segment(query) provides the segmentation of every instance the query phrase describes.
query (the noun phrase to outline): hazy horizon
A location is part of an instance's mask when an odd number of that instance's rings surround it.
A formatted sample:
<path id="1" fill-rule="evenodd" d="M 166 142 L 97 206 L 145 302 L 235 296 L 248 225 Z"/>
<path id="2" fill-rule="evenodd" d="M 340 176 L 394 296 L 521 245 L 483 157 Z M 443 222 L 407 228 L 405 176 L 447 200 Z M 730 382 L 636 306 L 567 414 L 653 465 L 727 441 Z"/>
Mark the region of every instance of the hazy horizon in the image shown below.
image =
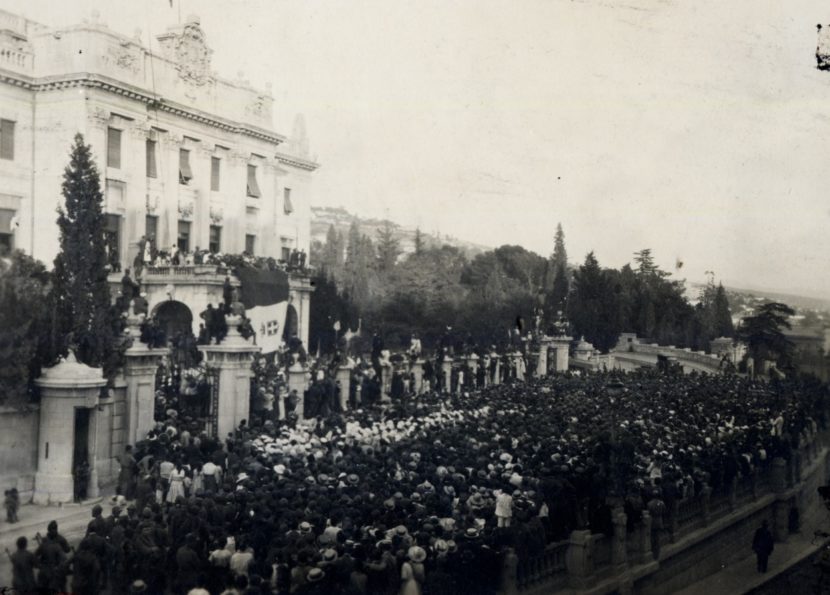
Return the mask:
<path id="1" fill-rule="evenodd" d="M 621 267 L 639 249 L 650 247 L 662 268 L 673 272 L 677 258 L 685 263 L 679 276 L 698 282 L 711 270 L 725 284 L 830 298 L 830 276 L 822 254 L 830 254 L 830 205 L 822 189 L 824 157 L 830 153 L 830 74 L 815 70 L 816 23 L 830 23 L 830 5 L 816 0 L 773 1 L 561 0 L 423 2 L 373 1 L 174 0 L 172 9 L 167 0 L 69 0 L 65 2 L 0 0 L 0 7 L 54 27 L 78 23 L 95 9 L 112 29 L 130 35 L 140 26 L 145 43 L 191 13 L 198 14 L 213 54 L 213 70 L 230 79 L 241 70 L 257 89 L 273 83 L 276 129 L 288 135 L 295 113 L 304 112 L 312 148 L 322 165 L 314 179 L 313 206 L 340 206 L 365 217 L 382 217 L 478 243 L 519 244 L 546 256 L 552 248 L 555 225 L 562 222 L 571 262 L 580 263 L 591 249 L 604 266 Z"/>

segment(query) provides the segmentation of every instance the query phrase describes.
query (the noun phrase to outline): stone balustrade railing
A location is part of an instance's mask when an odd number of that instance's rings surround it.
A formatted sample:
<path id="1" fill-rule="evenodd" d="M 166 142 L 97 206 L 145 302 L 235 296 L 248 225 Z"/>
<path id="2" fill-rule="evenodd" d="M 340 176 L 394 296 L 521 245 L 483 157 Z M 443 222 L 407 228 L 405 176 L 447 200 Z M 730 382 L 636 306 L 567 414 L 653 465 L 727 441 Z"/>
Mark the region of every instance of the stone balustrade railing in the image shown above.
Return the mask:
<path id="1" fill-rule="evenodd" d="M 523 592 L 552 593 L 565 588 L 588 589 L 607 578 L 625 574 L 630 566 L 654 563 L 652 525 L 653 521 L 648 511 L 644 511 L 640 522 L 630 531 L 625 531 L 624 514 L 622 523 L 615 523 L 615 531 L 621 531 L 622 535 L 593 534 L 584 530 L 573 531 L 569 539 L 548 545 L 541 554 L 516 561 L 515 577 L 509 577 L 502 589 L 503 593 Z M 744 507 L 751 506 L 769 494 L 783 494 L 804 480 L 803 473 L 817 458 L 822 451 L 822 437 L 806 429 L 800 437 L 800 447 L 792 451 L 790 459 L 775 458 L 765 467 L 746 476 L 737 477 L 716 496 L 706 483 L 694 497 L 678 500 L 668 507 L 664 521 L 668 543 L 677 543 L 693 533 Z M 776 527 L 776 537 L 781 539 L 781 527 Z M 616 550 L 614 542 L 621 543 Z"/>
<path id="2" fill-rule="evenodd" d="M 562 541 L 555 543 L 549 544 L 541 555 L 527 557 L 518 561 L 516 581 L 517 585 L 520 589 L 526 589 L 541 583 L 552 589 L 566 586 L 567 581 L 566 555 L 569 541 Z"/>

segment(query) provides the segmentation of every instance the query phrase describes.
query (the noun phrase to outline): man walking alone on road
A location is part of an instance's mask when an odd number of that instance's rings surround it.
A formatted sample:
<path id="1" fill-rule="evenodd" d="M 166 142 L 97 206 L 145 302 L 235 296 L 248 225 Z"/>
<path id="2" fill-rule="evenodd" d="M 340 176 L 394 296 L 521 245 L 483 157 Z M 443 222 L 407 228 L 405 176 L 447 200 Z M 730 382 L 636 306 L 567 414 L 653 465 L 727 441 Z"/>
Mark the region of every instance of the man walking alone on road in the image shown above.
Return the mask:
<path id="1" fill-rule="evenodd" d="M 755 551 L 757 559 L 757 569 L 759 573 L 767 573 L 768 559 L 774 548 L 774 542 L 773 537 L 768 527 L 768 521 L 764 520 L 761 527 L 756 530 L 753 540 L 753 550 Z"/>

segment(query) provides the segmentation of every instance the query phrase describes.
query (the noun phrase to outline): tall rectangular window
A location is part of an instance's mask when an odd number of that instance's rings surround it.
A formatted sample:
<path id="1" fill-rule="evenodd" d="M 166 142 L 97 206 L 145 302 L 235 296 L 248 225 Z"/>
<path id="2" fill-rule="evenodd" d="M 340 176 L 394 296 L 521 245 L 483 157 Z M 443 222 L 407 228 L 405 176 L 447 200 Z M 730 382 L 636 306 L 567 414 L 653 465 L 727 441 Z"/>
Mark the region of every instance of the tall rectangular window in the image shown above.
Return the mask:
<path id="1" fill-rule="evenodd" d="M 209 251 L 214 254 L 221 251 L 221 234 L 222 228 L 219 226 L 211 225 L 209 231 Z"/>
<path id="2" fill-rule="evenodd" d="M 290 247 L 286 246 L 282 246 L 281 251 L 281 259 L 286 263 L 288 263 L 290 259 L 291 254 L 291 250 Z"/>
<path id="3" fill-rule="evenodd" d="M 247 169 L 247 196 L 257 198 L 261 196 L 260 188 L 259 188 L 256 175 L 257 171 L 257 166 L 248 164 Z"/>
<path id="4" fill-rule="evenodd" d="M 14 237 L 15 217 L 16 211 L 12 209 L 0 209 L 0 255 L 4 255 L 10 252 L 14 247 Z"/>
<path id="5" fill-rule="evenodd" d="M 179 154 L 179 176 L 180 184 L 187 185 L 193 176 L 190 164 L 190 151 L 186 149 L 180 149 Z"/>
<path id="6" fill-rule="evenodd" d="M 187 221 L 183 221 L 179 220 L 178 225 L 177 248 L 178 246 L 180 253 L 185 253 L 190 251 L 190 235 L 191 223 Z"/>
<path id="7" fill-rule="evenodd" d="M 14 158 L 14 143 L 15 122 L 10 120 L 0 119 L 0 159 L 13 160 Z"/>
<path id="8" fill-rule="evenodd" d="M 153 178 L 157 178 L 156 146 L 156 141 L 147 138 L 146 143 L 146 177 Z"/>
<path id="9" fill-rule="evenodd" d="M 120 262 L 120 228 L 121 216 L 112 214 L 105 214 L 104 223 L 104 239 L 108 260 L 108 264 L 115 265 Z"/>
<path id="10" fill-rule="evenodd" d="M 286 187 L 284 190 L 284 214 L 289 215 L 294 211 L 293 204 L 291 198 L 291 189 Z"/>
<path id="11" fill-rule="evenodd" d="M 256 235 L 250 234 L 246 234 L 245 239 L 245 252 L 248 254 L 253 256 L 255 254 L 256 240 Z"/>
<path id="12" fill-rule="evenodd" d="M 151 215 L 145 215 L 145 237 L 155 245 L 157 245 L 156 242 L 158 222 L 158 217 Z"/>
<path id="13" fill-rule="evenodd" d="M 108 127 L 107 144 L 107 167 L 118 169 L 121 169 L 121 141 L 122 131 L 116 128 Z"/>
<path id="14" fill-rule="evenodd" d="M 220 191 L 220 175 L 221 159 L 218 157 L 211 157 L 211 191 Z"/>

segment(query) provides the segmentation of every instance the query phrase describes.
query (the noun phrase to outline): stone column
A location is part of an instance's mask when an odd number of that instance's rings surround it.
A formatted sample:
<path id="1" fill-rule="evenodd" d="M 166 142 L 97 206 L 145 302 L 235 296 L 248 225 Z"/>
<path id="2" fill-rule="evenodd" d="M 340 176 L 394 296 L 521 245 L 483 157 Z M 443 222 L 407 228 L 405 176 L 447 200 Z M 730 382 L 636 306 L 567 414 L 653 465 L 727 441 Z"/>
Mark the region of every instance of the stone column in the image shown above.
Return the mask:
<path id="1" fill-rule="evenodd" d="M 418 395 L 423 394 L 423 378 L 424 372 L 423 367 L 425 362 L 420 358 L 411 363 L 411 370 L 413 378 L 413 383 L 412 390 L 413 394 Z"/>
<path id="2" fill-rule="evenodd" d="M 299 400 L 295 412 L 300 420 L 303 420 L 304 410 L 304 404 L 305 392 L 308 386 L 308 378 L 306 369 L 299 361 L 295 361 L 288 369 L 288 386 L 289 396 L 292 391 L 296 389 Z"/>
<path id="3" fill-rule="evenodd" d="M 782 457 L 776 457 L 771 461 L 770 472 L 770 486 L 772 491 L 777 494 L 782 493 L 786 490 L 787 484 L 787 463 Z"/>
<path id="4" fill-rule="evenodd" d="M 653 555 L 651 539 L 652 527 L 652 519 L 650 513 L 644 509 L 639 529 L 638 553 L 639 560 L 637 561 L 642 564 L 653 561 Z"/>
<path id="5" fill-rule="evenodd" d="M 522 363 L 523 357 L 521 352 L 514 352 L 512 356 L 516 371 L 516 379 L 520 381 L 525 381 L 525 372 L 522 368 Z"/>
<path id="6" fill-rule="evenodd" d="M 489 355 L 485 354 L 482 359 L 481 365 L 484 369 L 483 380 L 483 385 L 479 388 L 486 388 L 491 385 L 491 376 L 490 378 L 491 370 L 490 366 L 491 364 L 491 360 Z"/>
<path id="7" fill-rule="evenodd" d="M 587 587 L 591 584 L 593 576 L 593 543 L 590 530 L 579 530 L 571 532 L 568 547 L 566 551 L 566 567 L 568 571 L 569 585 L 578 589 Z"/>
<path id="8" fill-rule="evenodd" d="M 87 498 L 91 499 L 98 498 L 100 494 L 99 485 L 99 476 L 97 468 L 98 436 L 98 430 L 100 413 L 97 406 L 90 408 L 88 435 L 87 439 L 89 476 L 87 490 Z"/>
<path id="9" fill-rule="evenodd" d="M 443 360 L 441 366 L 443 377 L 442 392 L 449 394 L 451 391 L 451 383 L 452 365 L 453 361 L 450 357 L 445 355 Z"/>
<path id="10" fill-rule="evenodd" d="M 550 339 L 551 346 L 555 349 L 555 372 L 566 372 L 569 368 L 569 348 L 573 338 L 566 336 L 558 336 Z"/>
<path id="11" fill-rule="evenodd" d="M 124 378 L 126 382 L 126 405 L 125 442 L 132 445 L 144 438 L 154 425 L 155 385 L 155 378 L 159 363 L 168 353 L 167 347 L 152 349 L 140 341 L 140 325 L 144 319 L 144 314 L 137 316 L 131 315 L 127 320 L 128 327 L 124 333 L 132 340 L 132 344 L 125 352 Z"/>
<path id="12" fill-rule="evenodd" d="M 351 379 L 352 367 L 347 364 L 338 367 L 336 374 L 336 379 L 340 384 L 340 406 L 342 411 L 346 411 L 349 406 L 350 385 Z"/>
<path id="13" fill-rule="evenodd" d="M 704 526 L 708 526 L 710 522 L 711 512 L 711 500 L 712 488 L 708 484 L 704 483 L 700 494 L 702 507 L 703 522 Z"/>
<path id="14" fill-rule="evenodd" d="M 548 352 L 549 344 L 547 339 L 542 339 L 540 342 L 536 370 L 536 377 L 545 377 L 548 373 Z"/>
<path id="15" fill-rule="evenodd" d="M 477 385 L 477 374 L 479 363 L 479 358 L 477 354 L 473 353 L 467 359 L 467 363 L 471 376 L 469 380 L 469 384 L 474 387 L 478 386 Z"/>
<path id="16" fill-rule="evenodd" d="M 204 354 L 206 366 L 211 368 L 218 369 L 219 395 L 217 410 L 210 412 L 217 417 L 217 438 L 223 440 L 236 429 L 242 420 L 250 420 L 250 380 L 252 376 L 251 364 L 261 349 L 239 335 L 238 326 L 241 321 L 240 316 L 226 316 L 228 327 L 228 334 L 220 344 L 201 345 L 197 348 Z"/>
<path id="17" fill-rule="evenodd" d="M 496 386 L 501 384 L 501 356 L 497 354 L 495 357 L 495 365 L 493 377 L 492 382 Z"/>
<path id="18" fill-rule="evenodd" d="M 627 545 L 626 541 L 627 533 L 627 516 L 621 507 L 616 507 L 612 514 L 613 529 L 612 554 L 612 563 L 616 568 L 627 566 Z"/>
<path id="19" fill-rule="evenodd" d="M 390 363 L 383 362 L 381 365 L 381 402 L 391 402 L 390 392 L 391 388 L 392 367 Z"/>
<path id="20" fill-rule="evenodd" d="M 73 459 L 76 428 L 75 423 L 75 409 L 90 409 L 87 446 L 91 474 L 87 495 L 98 493 L 96 465 L 96 454 L 97 440 L 95 436 L 95 410 L 98 406 L 100 392 L 106 383 L 101 370 L 77 362 L 72 352 L 54 367 L 45 370 L 35 382 L 41 392 L 41 399 L 38 442 L 38 463 L 33 500 L 37 504 L 51 504 L 72 502 L 74 493 Z"/>

